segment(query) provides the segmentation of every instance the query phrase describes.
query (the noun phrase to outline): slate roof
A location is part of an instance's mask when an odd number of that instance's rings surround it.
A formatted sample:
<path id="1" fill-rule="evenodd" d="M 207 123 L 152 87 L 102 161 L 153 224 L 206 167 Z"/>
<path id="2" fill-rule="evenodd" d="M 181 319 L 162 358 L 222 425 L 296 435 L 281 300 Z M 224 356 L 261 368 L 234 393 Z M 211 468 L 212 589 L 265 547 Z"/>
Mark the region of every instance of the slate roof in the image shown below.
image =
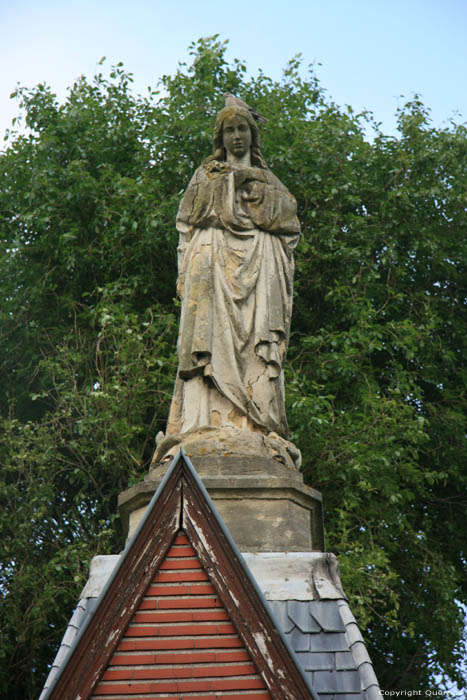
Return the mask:
<path id="1" fill-rule="evenodd" d="M 270 553 L 259 555 L 250 553 L 243 555 L 260 587 L 264 591 L 278 625 L 293 651 L 312 689 L 307 697 L 318 697 L 322 700 L 375 700 L 381 696 L 372 665 L 358 627 L 341 589 L 335 556 L 323 553 Z M 91 566 L 91 575 L 67 629 L 40 699 L 45 700 L 48 696 L 47 689 L 54 685 L 55 679 L 67 662 L 67 656 L 89 619 L 93 617 L 97 606 L 97 597 L 120 559 L 118 555 L 95 557 Z M 248 700 L 263 700 L 268 695 L 255 695 L 265 690 L 250 688 Z M 240 698 L 236 691 L 221 690 L 219 695 L 212 696 L 222 698 Z M 171 697 L 177 700 L 183 695 L 147 695 L 147 697 Z M 289 571 L 289 581 L 281 574 L 284 567 Z M 286 599 L 289 591 L 296 599 Z M 197 692 L 192 698 L 200 697 Z M 129 698 L 137 696 L 125 695 Z"/>
<path id="2" fill-rule="evenodd" d="M 371 661 L 358 626 L 345 599 L 304 601 L 300 600 L 277 601 L 269 600 L 270 605 L 277 620 L 295 652 L 315 691 L 321 700 L 380 700 L 381 696 L 378 684 Z"/>

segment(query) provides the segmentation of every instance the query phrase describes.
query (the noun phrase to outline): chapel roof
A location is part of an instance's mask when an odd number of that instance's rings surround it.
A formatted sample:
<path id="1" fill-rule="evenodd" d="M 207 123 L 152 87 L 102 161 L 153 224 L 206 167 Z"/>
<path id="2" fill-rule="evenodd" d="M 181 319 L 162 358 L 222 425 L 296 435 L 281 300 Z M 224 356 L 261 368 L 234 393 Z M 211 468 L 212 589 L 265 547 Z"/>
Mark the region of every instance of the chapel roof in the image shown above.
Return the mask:
<path id="1" fill-rule="evenodd" d="M 309 679 L 271 613 L 268 605 L 243 559 L 222 523 L 205 489 L 186 455 L 181 452 L 174 461 L 98 598 L 89 595 L 81 601 L 71 621 L 40 700 L 91 700 L 122 698 L 162 698 L 207 700 L 213 698 L 227 700 L 300 700 L 317 699 Z"/>

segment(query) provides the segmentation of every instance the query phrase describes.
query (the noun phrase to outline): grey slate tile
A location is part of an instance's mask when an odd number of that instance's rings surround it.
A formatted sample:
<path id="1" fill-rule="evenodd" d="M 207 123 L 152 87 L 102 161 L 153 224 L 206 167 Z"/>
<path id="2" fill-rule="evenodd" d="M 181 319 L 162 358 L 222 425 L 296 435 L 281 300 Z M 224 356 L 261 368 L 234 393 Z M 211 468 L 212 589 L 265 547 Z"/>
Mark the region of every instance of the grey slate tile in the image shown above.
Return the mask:
<path id="1" fill-rule="evenodd" d="M 69 624 L 79 630 L 88 614 L 85 607 L 79 605 L 76 609 L 71 620 Z"/>
<path id="2" fill-rule="evenodd" d="M 353 658 L 355 662 L 356 667 L 359 668 L 362 664 L 367 663 L 371 664 L 371 660 L 368 653 L 365 645 L 363 641 L 355 641 L 351 648 L 351 653 Z"/>
<path id="3" fill-rule="evenodd" d="M 354 617 L 346 601 L 342 600 L 317 600 L 313 601 L 287 601 L 287 616 L 295 625 L 293 631 L 286 635 L 296 652 L 302 667 L 319 694 L 320 700 L 377 700 L 381 700 L 377 683 L 376 677 L 359 629 Z M 289 625 L 282 609 L 280 613 L 283 624 Z"/>
<path id="4" fill-rule="evenodd" d="M 371 688 L 373 686 L 378 686 L 378 682 L 371 662 L 366 662 L 360 666 L 359 671 L 362 687 L 365 689 Z"/>
<path id="5" fill-rule="evenodd" d="M 54 666 L 60 667 L 68 653 L 70 647 L 63 644 L 62 643 L 54 660 Z"/>
<path id="6" fill-rule="evenodd" d="M 338 688 L 339 692 L 343 692 L 347 693 L 350 692 L 361 693 L 361 680 L 358 671 L 349 671 L 341 671 L 336 673 L 338 684 Z"/>
<path id="7" fill-rule="evenodd" d="M 382 696 L 379 686 L 379 684 L 376 684 L 366 689 L 365 694 L 365 696 L 366 700 L 381 700 Z"/>
<path id="8" fill-rule="evenodd" d="M 346 626 L 346 632 L 350 647 L 357 642 L 362 643 L 362 638 L 361 633 L 356 623 L 351 623 Z"/>
<path id="9" fill-rule="evenodd" d="M 310 635 L 302 633 L 296 626 L 290 633 L 286 635 L 286 636 L 295 652 L 304 651 L 310 651 Z"/>
<path id="10" fill-rule="evenodd" d="M 342 620 L 336 600 L 325 601 L 321 600 L 319 601 L 309 601 L 309 607 L 310 613 L 317 622 L 324 630 L 337 632 L 345 630 L 345 626 Z"/>
<path id="11" fill-rule="evenodd" d="M 347 602 L 343 600 L 339 600 L 337 603 L 339 609 L 340 615 L 345 625 L 349 624 L 356 621 L 356 620 Z"/>
<path id="12" fill-rule="evenodd" d="M 287 610 L 287 601 L 269 601 L 270 606 L 277 621 L 280 627 L 285 634 L 289 632 L 294 628 L 294 624 L 293 620 L 289 616 Z"/>
<path id="13" fill-rule="evenodd" d="M 335 656 L 336 670 L 355 670 L 357 667 L 353 656 L 350 651 L 346 652 L 336 652 Z"/>
<path id="14" fill-rule="evenodd" d="M 330 651 L 334 652 L 341 651 L 348 651 L 348 642 L 345 633 L 323 633 L 320 635 L 313 635 L 311 642 L 311 651 Z"/>
<path id="15" fill-rule="evenodd" d="M 66 630 L 62 640 L 62 645 L 69 647 L 71 647 L 76 637 L 78 629 L 70 624 L 69 624 Z"/>
<path id="16" fill-rule="evenodd" d="M 301 665 L 306 671 L 329 670 L 335 670 L 335 654 L 331 652 L 298 652 L 297 655 Z"/>
<path id="17" fill-rule="evenodd" d="M 302 632 L 309 633 L 316 633 L 320 632 L 322 628 L 317 623 L 314 618 L 310 614 L 310 601 L 300 601 L 292 600 L 287 602 L 287 611 L 289 616 L 294 623 Z"/>
<path id="18" fill-rule="evenodd" d="M 319 695 L 321 698 L 321 694 L 325 691 L 328 693 L 335 693 L 336 689 L 336 681 L 334 672 L 322 671 L 318 671 L 313 673 L 313 688 Z"/>
<path id="19" fill-rule="evenodd" d="M 343 671 L 337 672 L 317 671 L 313 673 L 313 688 L 320 696 L 322 691 L 337 693 L 361 693 L 360 678 L 357 671 Z"/>

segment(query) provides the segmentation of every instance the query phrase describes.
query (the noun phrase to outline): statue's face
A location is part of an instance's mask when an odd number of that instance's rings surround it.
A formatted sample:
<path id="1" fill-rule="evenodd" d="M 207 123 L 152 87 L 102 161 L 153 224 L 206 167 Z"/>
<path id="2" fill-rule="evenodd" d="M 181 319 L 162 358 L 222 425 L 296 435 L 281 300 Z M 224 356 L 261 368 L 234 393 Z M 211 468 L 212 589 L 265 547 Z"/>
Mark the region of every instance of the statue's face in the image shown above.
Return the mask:
<path id="1" fill-rule="evenodd" d="M 227 152 L 231 153 L 235 158 L 241 158 L 248 153 L 252 142 L 252 136 L 249 124 L 243 116 L 236 115 L 225 119 L 223 126 L 223 144 Z"/>

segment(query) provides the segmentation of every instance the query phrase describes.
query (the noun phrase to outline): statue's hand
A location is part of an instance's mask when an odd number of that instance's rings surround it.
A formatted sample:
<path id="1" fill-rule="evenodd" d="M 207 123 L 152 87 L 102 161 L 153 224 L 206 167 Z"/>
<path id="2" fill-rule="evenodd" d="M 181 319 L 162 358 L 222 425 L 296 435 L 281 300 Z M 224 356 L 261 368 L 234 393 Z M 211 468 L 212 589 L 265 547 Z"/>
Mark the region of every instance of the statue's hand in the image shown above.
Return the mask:
<path id="1" fill-rule="evenodd" d="M 243 187 L 241 193 L 241 197 L 244 201 L 253 202 L 257 203 L 262 201 L 264 194 L 264 183 L 255 180 L 246 182 Z"/>
<path id="2" fill-rule="evenodd" d="M 257 168 L 250 167 L 247 167 L 234 171 L 234 178 L 236 189 L 248 182 L 257 181 L 266 182 L 265 176 L 261 169 Z"/>

